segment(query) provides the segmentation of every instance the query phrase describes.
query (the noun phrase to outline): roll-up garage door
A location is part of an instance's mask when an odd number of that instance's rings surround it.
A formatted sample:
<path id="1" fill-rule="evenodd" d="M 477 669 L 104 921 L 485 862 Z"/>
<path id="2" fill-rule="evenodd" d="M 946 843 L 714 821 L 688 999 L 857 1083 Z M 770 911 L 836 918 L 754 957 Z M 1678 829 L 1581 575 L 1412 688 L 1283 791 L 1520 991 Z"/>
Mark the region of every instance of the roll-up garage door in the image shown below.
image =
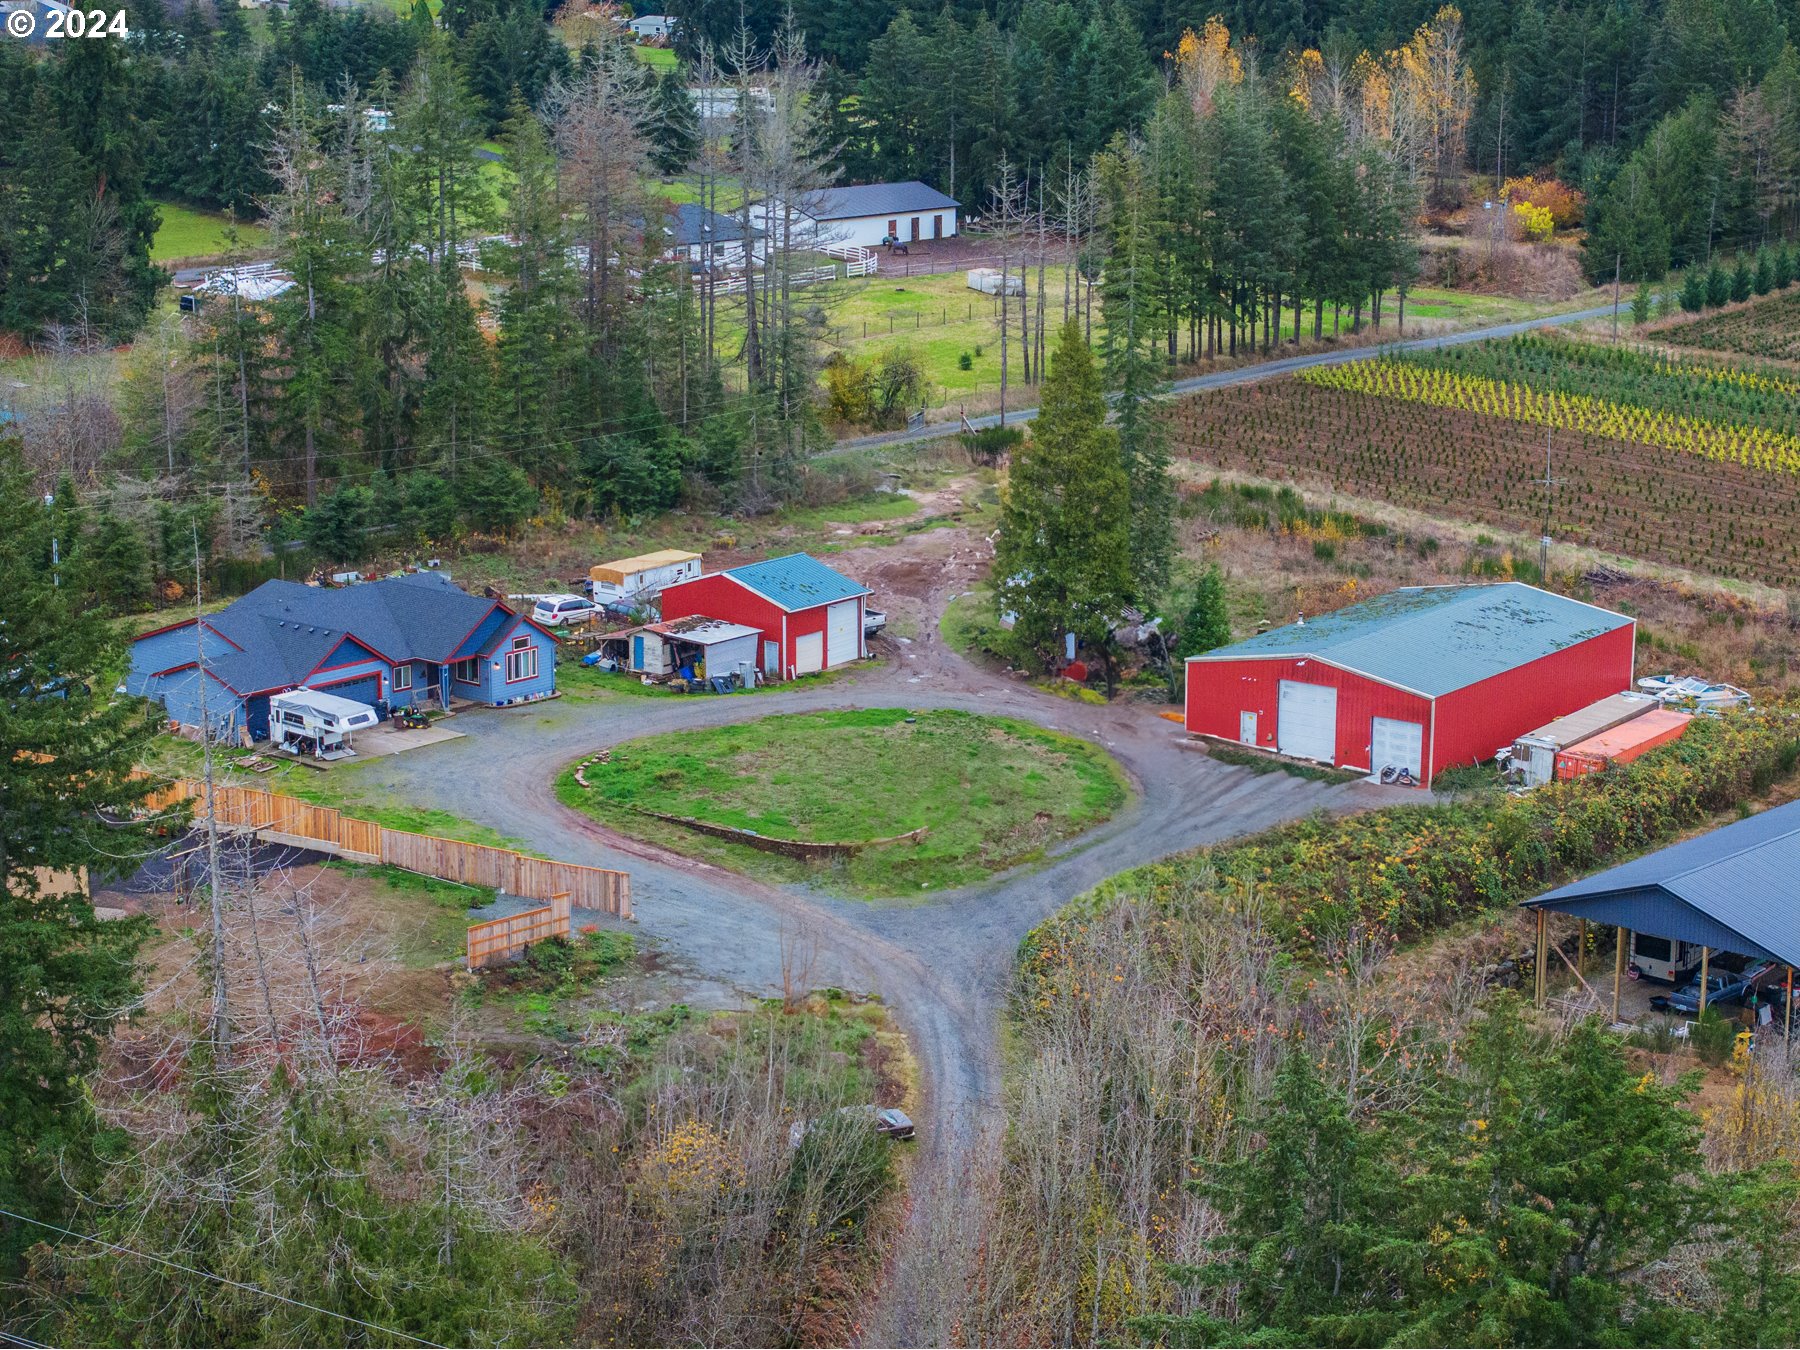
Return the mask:
<path id="1" fill-rule="evenodd" d="M 1423 728 L 1421 723 L 1376 717 L 1372 721 L 1370 759 L 1369 769 L 1377 774 L 1386 767 L 1405 768 L 1417 779 L 1422 775 Z"/>
<path id="2" fill-rule="evenodd" d="M 795 640 L 795 668 L 797 674 L 815 673 L 823 669 L 824 634 L 816 632 L 797 636 Z"/>
<path id="3" fill-rule="evenodd" d="M 1337 690 L 1333 687 L 1283 680 L 1279 683 L 1277 745 L 1282 754 L 1331 764 L 1335 762 Z"/>
<path id="4" fill-rule="evenodd" d="M 827 610 L 827 622 L 826 663 L 829 668 L 855 661 L 859 655 L 860 624 L 858 614 L 858 602 L 852 599 L 831 604 Z"/>
<path id="5" fill-rule="evenodd" d="M 381 696 L 381 682 L 378 675 L 372 674 L 364 677 L 356 678 L 339 683 L 320 683 L 307 686 L 322 692 L 328 692 L 335 696 L 374 706 Z"/>

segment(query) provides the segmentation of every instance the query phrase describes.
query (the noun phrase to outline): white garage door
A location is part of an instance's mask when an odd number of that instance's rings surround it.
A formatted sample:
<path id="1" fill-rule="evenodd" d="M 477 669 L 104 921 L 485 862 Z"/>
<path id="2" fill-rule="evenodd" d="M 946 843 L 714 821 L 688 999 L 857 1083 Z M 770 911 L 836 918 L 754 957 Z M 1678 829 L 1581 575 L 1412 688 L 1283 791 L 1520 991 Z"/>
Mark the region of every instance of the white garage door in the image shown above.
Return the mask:
<path id="1" fill-rule="evenodd" d="M 814 633 L 797 636 L 795 640 L 795 667 L 798 674 L 816 673 L 823 669 L 824 633 Z"/>
<path id="2" fill-rule="evenodd" d="M 858 602 L 853 599 L 832 604 L 827 610 L 827 666 L 835 667 L 858 659 L 861 628 Z"/>
<path id="3" fill-rule="evenodd" d="M 1387 767 L 1407 768 L 1417 780 L 1422 774 L 1423 727 L 1421 723 L 1376 717 L 1372 719 L 1370 770 L 1376 773 Z"/>
<path id="4" fill-rule="evenodd" d="M 1283 754 L 1330 764 L 1335 762 L 1337 690 L 1333 687 L 1283 680 L 1279 683 L 1277 738 L 1278 749 Z"/>

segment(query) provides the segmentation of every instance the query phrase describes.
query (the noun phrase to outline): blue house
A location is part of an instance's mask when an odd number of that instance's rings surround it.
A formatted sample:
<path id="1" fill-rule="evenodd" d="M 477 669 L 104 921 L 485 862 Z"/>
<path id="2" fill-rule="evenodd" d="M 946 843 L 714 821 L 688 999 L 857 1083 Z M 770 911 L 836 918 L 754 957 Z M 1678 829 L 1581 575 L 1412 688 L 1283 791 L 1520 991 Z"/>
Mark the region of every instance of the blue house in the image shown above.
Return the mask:
<path id="1" fill-rule="evenodd" d="M 425 572 L 337 590 L 271 580 L 213 615 L 188 619 L 141 635 L 133 641 L 126 690 L 162 704 L 174 722 L 200 724 L 203 681 L 206 719 L 216 734 L 235 736 L 243 729 L 256 741 L 269 736 L 269 695 L 304 686 L 371 704 L 451 706 L 452 701 L 500 706 L 547 697 L 555 692 L 555 638 L 499 601 L 469 595 L 438 574 Z"/>

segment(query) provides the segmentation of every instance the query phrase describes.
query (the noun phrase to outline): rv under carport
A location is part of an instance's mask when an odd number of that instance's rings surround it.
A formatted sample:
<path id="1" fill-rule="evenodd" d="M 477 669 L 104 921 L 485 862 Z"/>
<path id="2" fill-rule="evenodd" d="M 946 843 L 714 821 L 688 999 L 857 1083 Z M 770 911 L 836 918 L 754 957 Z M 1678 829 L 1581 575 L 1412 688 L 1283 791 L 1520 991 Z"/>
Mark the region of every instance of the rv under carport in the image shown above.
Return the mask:
<path id="1" fill-rule="evenodd" d="M 1547 915 L 1557 913 L 1581 920 L 1584 941 L 1589 924 L 1609 926 L 1616 930 L 1612 1016 L 1617 1021 L 1626 954 L 1634 932 L 1697 945 L 1701 948 L 1700 1009 L 1704 1013 L 1710 958 L 1715 951 L 1771 960 L 1785 967 L 1784 1031 L 1791 1036 L 1794 967 L 1800 964 L 1800 905 L 1795 904 L 1795 878 L 1800 875 L 1800 801 L 1736 822 L 1523 902 L 1523 907 L 1536 911 L 1535 1003 L 1543 1006 L 1547 973 Z"/>

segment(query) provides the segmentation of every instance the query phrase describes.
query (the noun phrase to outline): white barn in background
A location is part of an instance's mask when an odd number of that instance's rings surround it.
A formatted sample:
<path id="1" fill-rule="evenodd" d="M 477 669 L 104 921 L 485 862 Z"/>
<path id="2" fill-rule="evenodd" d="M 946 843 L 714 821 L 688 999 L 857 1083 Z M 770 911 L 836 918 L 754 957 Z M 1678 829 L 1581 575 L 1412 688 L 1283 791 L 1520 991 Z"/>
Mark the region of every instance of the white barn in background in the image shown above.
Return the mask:
<path id="1" fill-rule="evenodd" d="M 795 234 L 805 234 L 810 246 L 851 245 L 874 249 L 890 238 L 904 244 L 954 238 L 958 232 L 959 202 L 919 181 L 828 188 L 810 194 L 797 205 L 801 218 Z M 781 211 L 778 205 L 765 209 L 764 228 L 774 234 L 781 229 Z"/>

